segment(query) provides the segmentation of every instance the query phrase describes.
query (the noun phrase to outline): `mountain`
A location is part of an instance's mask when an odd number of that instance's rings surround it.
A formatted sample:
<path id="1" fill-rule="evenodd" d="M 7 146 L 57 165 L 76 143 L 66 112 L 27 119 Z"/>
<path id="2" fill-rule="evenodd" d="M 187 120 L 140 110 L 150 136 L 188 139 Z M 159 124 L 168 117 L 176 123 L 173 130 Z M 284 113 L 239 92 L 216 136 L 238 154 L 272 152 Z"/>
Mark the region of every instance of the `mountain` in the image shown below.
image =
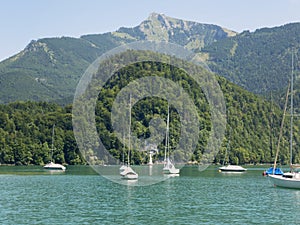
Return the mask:
<path id="1" fill-rule="evenodd" d="M 60 103 L 68 103 L 72 101 L 73 95 L 77 84 L 80 78 L 88 66 L 98 57 L 105 52 L 113 48 L 123 44 L 141 40 L 157 40 L 173 42 L 184 46 L 192 50 L 200 52 L 202 48 L 226 38 L 237 35 L 237 33 L 220 27 L 215 25 L 204 24 L 171 18 L 161 14 L 152 13 L 147 20 L 143 21 L 140 25 L 133 28 L 121 28 L 116 31 L 103 34 L 85 35 L 78 38 L 65 37 L 57 38 L 46 38 L 35 41 L 31 41 L 23 51 L 5 60 L 0 63 L 0 103 L 6 103 L 18 100 L 49 101 L 54 101 Z"/>
<path id="2" fill-rule="evenodd" d="M 207 62 L 213 71 L 223 76 L 242 87 L 254 93 L 268 95 L 270 91 L 275 92 L 282 92 L 288 84 L 292 68 L 292 52 L 295 56 L 299 55 L 300 39 L 300 23 L 291 23 L 279 27 L 259 29 L 254 32 L 245 31 L 235 36 L 220 40 L 202 49 L 202 54 L 206 54 Z M 296 56 L 294 66 L 296 78 L 299 76 L 299 61 Z"/>
<path id="3" fill-rule="evenodd" d="M 43 164 L 48 160 L 46 154 L 50 146 L 52 125 L 56 123 L 58 140 L 56 159 L 62 163 L 75 164 L 84 163 L 73 136 L 71 106 L 62 107 L 57 104 L 64 104 L 72 102 L 73 94 L 79 79 L 86 69 L 98 56 L 111 49 L 122 44 L 142 40 L 158 40 L 174 42 L 182 45 L 198 53 L 208 64 L 213 71 L 221 76 L 216 76 L 223 92 L 226 104 L 227 114 L 227 128 L 232 128 L 232 135 L 230 139 L 230 163 L 259 163 L 272 162 L 275 154 L 274 143 L 278 136 L 282 114 L 282 110 L 254 93 L 265 94 L 271 90 L 278 93 L 278 100 L 285 89 L 290 76 L 291 64 L 291 52 L 299 53 L 299 23 L 289 24 L 280 27 L 259 29 L 254 32 L 245 31 L 239 34 L 215 25 L 203 24 L 171 18 L 164 15 L 154 13 L 139 25 L 133 28 L 121 28 L 116 31 L 103 34 L 84 35 L 79 38 L 64 37 L 58 38 L 46 38 L 30 42 L 24 50 L 0 63 L 0 86 L 1 102 L 10 104 L 0 104 L 0 132 L 2 139 L 0 143 L 0 163 L 17 164 Z M 102 90 L 107 94 L 103 101 L 98 101 L 97 109 L 102 110 L 104 116 L 94 115 L 103 136 L 103 142 L 116 156 L 122 145 L 114 139 L 109 116 L 109 107 L 113 102 L 119 87 L 115 85 Z M 164 114 L 167 106 L 166 102 L 149 99 L 136 105 L 137 109 L 133 109 L 133 131 L 139 137 L 149 133 L 149 120 L 155 115 Z M 206 137 L 210 130 L 208 107 L 200 91 L 194 89 L 193 80 L 182 80 L 181 84 L 195 99 L 201 109 L 201 137 Z M 141 75 L 142 70 L 146 74 L 151 74 L 159 67 L 158 75 L 170 75 L 170 67 L 165 65 L 166 71 L 154 63 L 143 62 L 139 71 L 139 65 L 131 65 L 127 68 L 135 71 L 137 76 Z M 288 157 L 288 144 L 289 130 L 286 123 L 281 144 L 282 149 L 280 159 L 280 163 L 287 163 Z M 227 129 L 226 138 L 214 162 L 218 163 L 222 162 L 229 137 L 229 129 Z M 199 147 L 192 157 L 196 160 L 200 158 L 203 150 L 199 142 Z M 141 156 L 135 153 L 134 159 L 138 163 L 142 163 Z M 296 148 L 294 161 L 300 162 L 299 152 Z M 174 70 L 176 74 L 178 78 L 182 78 L 182 70 Z M 125 85 L 128 80 L 124 77 L 116 80 Z M 299 121 L 295 121 L 294 130 L 299 129 Z M 26 100 L 39 101 L 21 103 L 16 100 Z M 173 136 L 178 136 L 179 131 L 175 129 Z M 295 133 L 295 142 L 300 138 Z M 56 103 L 45 103 L 52 100 Z M 299 88 L 297 81 L 295 89 Z M 298 69 L 295 76 L 298 77 Z M 300 98 L 296 95 L 298 102 Z M 176 142 L 174 137 L 172 142 Z"/>
<path id="4" fill-rule="evenodd" d="M 165 41 L 178 44 L 187 48 L 191 50 L 199 51 L 205 46 L 209 45 L 214 42 L 220 40 L 227 38 L 227 37 L 236 35 L 236 33 L 227 29 L 222 28 L 218 26 L 209 24 L 204 24 L 176 19 L 160 14 L 152 13 L 148 19 L 142 22 L 139 26 L 132 28 L 121 28 L 113 34 L 122 37 L 126 37 L 135 40 Z"/>

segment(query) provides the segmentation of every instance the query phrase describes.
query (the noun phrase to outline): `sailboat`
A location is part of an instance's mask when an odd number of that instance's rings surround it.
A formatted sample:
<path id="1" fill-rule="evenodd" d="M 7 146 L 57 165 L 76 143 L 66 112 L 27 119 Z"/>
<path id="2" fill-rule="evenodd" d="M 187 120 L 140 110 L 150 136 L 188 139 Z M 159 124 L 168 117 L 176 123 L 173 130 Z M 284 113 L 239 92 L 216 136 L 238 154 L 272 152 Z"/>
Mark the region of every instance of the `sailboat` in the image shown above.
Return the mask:
<path id="1" fill-rule="evenodd" d="M 169 107 L 168 107 L 167 124 L 166 132 L 165 143 L 165 149 L 164 162 L 163 173 L 166 174 L 178 174 L 180 173 L 180 169 L 175 168 L 174 164 L 171 161 L 169 157 L 169 124 Z"/>
<path id="2" fill-rule="evenodd" d="M 271 180 L 276 188 L 276 186 L 280 187 L 289 188 L 300 189 L 300 175 L 299 171 L 296 170 L 300 168 L 300 166 L 292 163 L 293 155 L 293 115 L 294 111 L 293 106 L 293 94 L 294 96 L 293 89 L 293 76 L 294 78 L 293 72 L 294 68 L 293 67 L 294 63 L 294 59 L 292 54 L 292 63 L 291 84 L 291 89 L 290 93 L 291 97 L 290 118 L 290 167 L 291 171 L 287 173 L 285 173 L 281 176 L 275 175 L 276 174 L 269 175 L 270 180 Z M 274 165 L 277 162 L 275 161 Z"/>
<path id="3" fill-rule="evenodd" d="M 269 168 L 265 171 L 263 172 L 263 176 L 276 175 L 282 176 L 284 173 L 281 169 L 277 167 L 277 160 L 279 152 L 281 137 L 282 139 L 282 133 L 286 111 L 288 100 L 289 93 L 290 83 L 289 83 L 286 94 L 285 103 L 284 108 L 283 115 L 281 123 L 280 131 L 278 140 L 276 153 L 273 166 Z"/>
<path id="4" fill-rule="evenodd" d="M 130 161 L 131 145 L 130 141 L 131 137 L 131 96 L 130 94 L 129 109 L 129 131 L 128 136 L 129 144 L 127 161 L 127 165 L 120 168 L 120 175 L 122 179 L 131 180 L 136 180 L 138 179 L 138 175 L 130 166 Z"/>
<path id="5" fill-rule="evenodd" d="M 51 151 L 51 155 L 50 159 L 51 158 L 50 162 L 46 164 L 43 168 L 45 169 L 52 170 L 60 170 L 65 171 L 66 169 L 66 167 L 60 164 L 56 163 L 53 162 L 53 158 L 54 144 L 54 129 L 55 125 L 53 125 L 52 132 L 52 138 Z"/>
<path id="6" fill-rule="evenodd" d="M 225 155 L 222 167 L 219 167 L 219 171 L 222 172 L 244 172 L 248 170 L 244 168 L 242 166 L 236 165 L 229 165 L 231 164 L 225 165 L 227 154 L 228 149 L 230 144 L 230 141 L 231 131 L 230 134 L 226 149 Z"/>

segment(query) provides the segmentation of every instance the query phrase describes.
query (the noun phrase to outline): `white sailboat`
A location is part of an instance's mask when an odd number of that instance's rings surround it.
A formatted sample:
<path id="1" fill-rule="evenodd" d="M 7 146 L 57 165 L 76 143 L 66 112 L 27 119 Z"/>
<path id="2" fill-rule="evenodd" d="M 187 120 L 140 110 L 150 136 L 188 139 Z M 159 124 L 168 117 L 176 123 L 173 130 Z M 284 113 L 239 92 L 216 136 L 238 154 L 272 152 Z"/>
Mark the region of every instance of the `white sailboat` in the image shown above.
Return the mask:
<path id="1" fill-rule="evenodd" d="M 55 125 L 53 125 L 52 132 L 52 138 L 51 151 L 51 155 L 50 159 L 51 158 L 50 162 L 46 164 L 43 168 L 49 170 L 60 170 L 65 171 L 66 169 L 66 167 L 60 164 L 56 163 L 53 162 L 53 158 L 54 142 L 54 129 Z"/>
<path id="2" fill-rule="evenodd" d="M 175 168 L 175 167 L 171 161 L 169 157 L 169 124 L 169 107 L 168 107 L 167 124 L 166 132 L 165 145 L 164 165 L 163 169 L 163 173 L 166 174 L 178 174 L 180 173 L 180 169 Z"/>
<path id="3" fill-rule="evenodd" d="M 219 167 L 219 171 L 222 172 L 244 172 L 248 170 L 244 168 L 242 166 L 236 165 L 229 165 L 231 164 L 225 165 L 227 154 L 229 148 L 230 142 L 230 136 L 227 144 L 227 145 L 224 159 L 222 167 Z M 231 133 L 230 134 L 231 136 Z"/>
<path id="4" fill-rule="evenodd" d="M 127 165 L 124 167 L 123 168 L 121 166 L 120 170 L 120 175 L 122 179 L 131 180 L 136 180 L 138 179 L 138 175 L 130 166 L 130 161 L 131 145 L 130 141 L 131 137 L 131 96 L 130 94 L 129 109 L 129 131 L 128 136 L 129 144 L 127 161 Z M 121 169 L 122 168 L 122 171 Z"/>
<path id="5" fill-rule="evenodd" d="M 294 62 L 293 55 L 292 56 L 292 63 L 291 84 L 291 89 L 290 93 L 291 97 L 290 118 L 290 166 L 291 172 L 285 173 L 281 176 L 272 174 L 273 175 L 269 175 L 270 179 L 276 188 L 276 186 L 280 187 L 289 188 L 300 189 L 300 175 L 299 171 L 296 170 L 300 168 L 299 164 L 298 166 L 292 163 L 293 155 L 293 115 L 294 111 L 293 106 L 293 94 L 294 96 L 293 89 L 293 76 L 294 78 L 293 71 L 294 67 L 293 69 Z"/>

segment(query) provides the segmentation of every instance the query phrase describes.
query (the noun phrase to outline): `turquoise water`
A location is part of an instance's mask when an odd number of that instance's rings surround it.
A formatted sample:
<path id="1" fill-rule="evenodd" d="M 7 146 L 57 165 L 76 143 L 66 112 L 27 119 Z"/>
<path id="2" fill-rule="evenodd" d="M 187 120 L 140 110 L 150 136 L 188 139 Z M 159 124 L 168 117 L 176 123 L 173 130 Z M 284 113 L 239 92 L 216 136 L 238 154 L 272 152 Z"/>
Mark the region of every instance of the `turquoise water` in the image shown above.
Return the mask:
<path id="1" fill-rule="evenodd" d="M 43 171 L 40 167 L 1 167 L 0 168 L 0 224 L 144 224 L 300 224 L 300 190 L 295 190 L 274 188 L 265 176 L 260 175 L 265 168 L 250 167 L 245 174 L 220 174 L 214 166 L 203 172 L 199 172 L 196 167 L 185 167 L 179 177 L 174 177 L 150 186 L 125 186 L 110 181 L 96 174 L 88 167 L 69 167 L 65 173 L 52 173 Z"/>

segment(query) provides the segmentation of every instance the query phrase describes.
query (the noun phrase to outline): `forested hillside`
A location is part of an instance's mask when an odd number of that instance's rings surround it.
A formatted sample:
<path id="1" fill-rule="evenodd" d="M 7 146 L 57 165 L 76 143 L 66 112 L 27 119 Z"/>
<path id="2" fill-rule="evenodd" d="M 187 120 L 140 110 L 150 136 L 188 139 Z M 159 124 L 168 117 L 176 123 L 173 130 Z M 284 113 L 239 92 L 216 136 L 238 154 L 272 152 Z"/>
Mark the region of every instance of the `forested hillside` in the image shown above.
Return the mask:
<path id="1" fill-rule="evenodd" d="M 53 158 L 57 163 L 77 164 L 81 164 L 84 162 L 79 153 L 73 133 L 71 115 L 71 105 L 63 108 L 60 105 L 43 102 L 38 103 L 34 102 L 16 102 L 5 105 L 0 105 L 0 163 L 4 164 L 27 165 L 31 164 L 42 165 L 50 161 L 50 153 L 52 141 L 52 129 L 55 124 L 54 148 Z"/>
<path id="2" fill-rule="evenodd" d="M 86 162 L 82 158 L 75 141 L 72 128 L 72 109 L 71 105 L 64 107 L 55 104 L 43 102 L 17 102 L 6 105 L 0 105 L 0 163 L 22 165 L 34 164 L 41 165 L 49 161 L 49 153 L 51 145 L 51 138 L 52 128 L 55 123 L 54 158 L 56 162 L 70 164 L 81 164 Z M 222 163 L 228 141 L 230 141 L 229 158 L 230 163 L 272 163 L 275 155 L 275 146 L 277 142 L 282 115 L 282 111 L 276 106 L 233 84 L 223 78 L 217 77 L 224 95 L 227 109 L 227 123 L 226 137 L 215 160 L 216 163 Z M 121 159 L 123 146 L 113 133 L 110 118 L 111 107 L 114 99 L 122 87 L 128 83 L 127 71 L 131 72 L 131 79 L 136 79 L 141 76 L 152 74 L 172 79 L 180 84 L 192 97 L 197 104 L 201 129 L 199 135 L 199 144 L 191 159 L 192 161 L 201 159 L 207 137 L 211 127 L 209 112 L 209 107 L 202 92 L 186 74 L 180 69 L 163 64 L 159 64 L 151 62 L 144 62 L 131 65 L 117 73 L 104 88 L 97 104 L 96 116 L 97 128 L 103 143 L 114 157 Z M 150 119 L 158 115 L 165 121 L 167 110 L 167 101 L 156 98 L 145 98 L 132 107 L 132 133 L 138 137 L 146 137 L 150 135 L 148 127 Z M 177 143 L 180 130 L 177 111 L 171 106 L 170 128 L 171 142 L 173 146 Z M 279 159 L 280 163 L 287 163 L 289 159 L 288 141 L 289 133 L 288 125 L 286 121 Z M 138 149 L 134 149 L 134 163 L 139 164 L 146 163 L 146 156 Z M 154 160 L 161 160 L 164 141 L 159 145 L 160 153 Z M 295 148 L 295 162 L 299 162 L 299 149 Z M 299 138 L 298 132 L 294 132 L 296 143 Z M 293 128 L 298 131 L 299 123 L 297 122 Z M 96 163 L 107 163 L 101 160 Z"/>
<path id="3" fill-rule="evenodd" d="M 300 23 L 293 23 L 278 27 L 258 29 L 254 32 L 245 31 L 236 36 L 221 40 L 201 50 L 203 54 L 208 54 L 209 58 L 208 62 L 211 69 L 215 72 L 244 88 L 254 93 L 266 95 L 270 96 L 270 92 L 276 93 L 280 92 L 283 93 L 290 79 L 290 75 L 292 71 L 292 54 L 294 54 L 294 71 L 297 79 L 299 76 L 299 69 L 300 27 Z"/>

